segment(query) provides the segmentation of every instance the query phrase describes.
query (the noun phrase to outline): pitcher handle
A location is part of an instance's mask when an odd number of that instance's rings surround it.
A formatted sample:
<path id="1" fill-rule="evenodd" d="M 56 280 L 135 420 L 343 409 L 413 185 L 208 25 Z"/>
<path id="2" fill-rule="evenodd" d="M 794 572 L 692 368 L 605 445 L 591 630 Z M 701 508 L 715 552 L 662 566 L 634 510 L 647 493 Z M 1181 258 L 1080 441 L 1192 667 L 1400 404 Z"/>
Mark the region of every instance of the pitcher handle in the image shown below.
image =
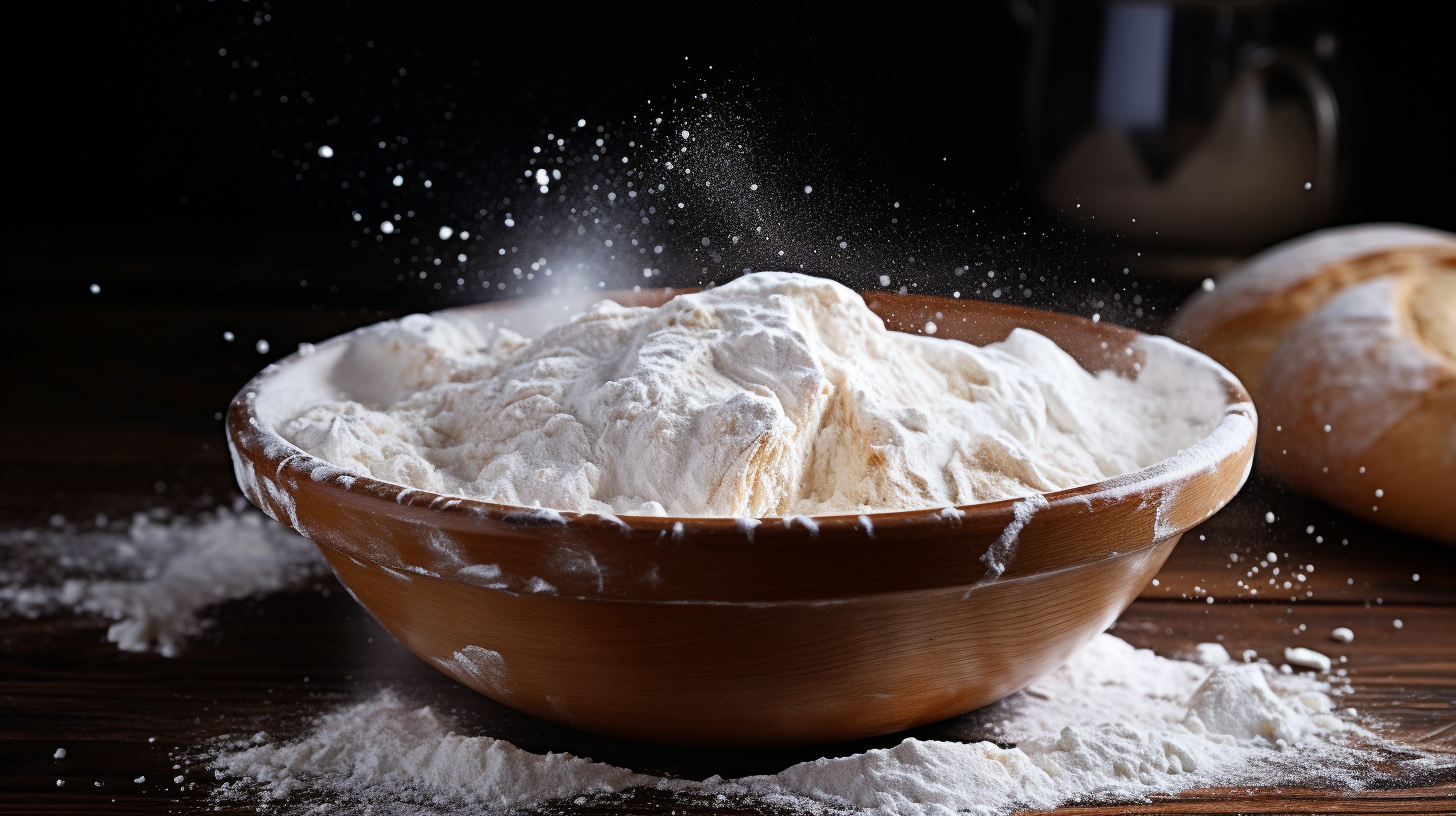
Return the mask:
<path id="1" fill-rule="evenodd" d="M 1338 102 L 1329 81 L 1307 55 L 1291 49 L 1260 49 L 1250 56 L 1249 62 L 1252 67 L 1263 69 L 1274 67 L 1282 68 L 1299 84 L 1310 101 L 1315 120 L 1316 158 L 1313 182 L 1313 193 L 1321 199 L 1321 208 L 1327 208 L 1335 202 L 1339 141 L 1339 112 Z"/>

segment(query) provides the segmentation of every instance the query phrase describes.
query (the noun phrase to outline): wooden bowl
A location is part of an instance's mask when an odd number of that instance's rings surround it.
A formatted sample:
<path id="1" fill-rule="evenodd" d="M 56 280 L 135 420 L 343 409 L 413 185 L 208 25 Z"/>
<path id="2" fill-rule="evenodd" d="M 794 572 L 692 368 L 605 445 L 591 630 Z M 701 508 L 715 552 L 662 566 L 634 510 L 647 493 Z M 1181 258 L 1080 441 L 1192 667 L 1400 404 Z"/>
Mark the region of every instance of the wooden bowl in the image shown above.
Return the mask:
<path id="1" fill-rule="evenodd" d="M 1190 348 L 1178 352 L 1224 382 L 1226 410 L 1214 433 L 1187 451 L 1140 471 L 1096 484 L 1045 494 L 1046 506 L 1016 499 L 949 509 L 763 521 L 755 527 L 727 518 L 622 517 L 533 511 L 417 490 L 349 473 L 300 451 L 272 429 L 327 392 L 327 373 L 344 350 L 347 334 L 267 367 L 238 394 L 228 411 L 227 430 L 236 476 L 246 495 L 269 515 L 315 541 L 344 586 L 405 646 L 449 675 L 495 700 L 547 720 L 619 738 L 688 745 L 747 746 L 807 744 L 863 738 L 929 723 L 989 704 L 1032 683 L 1108 627 L 1160 567 L 1184 531 L 1223 507 L 1247 478 L 1255 441 L 1255 412 L 1244 389 L 1229 372 Z M 1133 371 L 1145 339 L 1133 330 L 1011 305 L 869 292 L 865 299 L 893 330 L 914 331 L 934 319 L 942 336 L 983 344 L 1004 339 L 1014 327 L 1028 327 L 1053 339 L 1089 370 Z M 534 327 L 557 301 L 522 301 L 446 310 L 451 319 L 508 321 Z M 1016 544 L 1005 574 L 989 580 L 980 557 L 997 540 Z M 631 304 L 660 304 L 677 293 L 661 290 L 615 296 Z"/>

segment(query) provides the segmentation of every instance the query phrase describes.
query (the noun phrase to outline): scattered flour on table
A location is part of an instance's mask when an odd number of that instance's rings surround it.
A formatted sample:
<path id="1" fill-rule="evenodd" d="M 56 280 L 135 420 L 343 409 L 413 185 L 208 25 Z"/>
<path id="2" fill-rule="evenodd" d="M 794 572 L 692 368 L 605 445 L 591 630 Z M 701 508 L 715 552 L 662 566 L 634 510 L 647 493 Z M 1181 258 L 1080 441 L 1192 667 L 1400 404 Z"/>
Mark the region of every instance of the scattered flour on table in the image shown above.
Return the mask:
<path id="1" fill-rule="evenodd" d="M 248 777 L 266 792 L 265 798 L 282 798 L 307 785 L 365 795 L 373 789 L 385 789 L 391 798 L 416 792 L 432 797 L 447 795 L 479 805 L 504 807 L 587 793 L 621 791 L 628 787 L 657 784 L 657 778 L 562 753 L 532 754 L 499 739 L 458 735 L 432 708 L 407 706 L 392 690 L 385 690 L 371 700 L 324 715 L 304 739 L 276 744 L 257 736 L 254 746 L 220 755 L 212 766 L 224 776 Z"/>
<path id="2" fill-rule="evenodd" d="M 279 812 L 308 812 L 320 802 L 379 814 L 476 812 L 647 786 L 688 798 L 728 796 L 737 802 L 880 814 L 1005 814 L 1024 807 L 1048 808 L 1072 801 L 1125 802 L 1199 786 L 1305 784 L 1356 788 L 1381 776 L 1374 766 L 1383 757 L 1380 741 L 1336 713 L 1333 699 L 1341 690 L 1313 676 L 1280 674 L 1266 665 L 1211 661 L 1215 666 L 1160 657 L 1103 634 L 1065 665 L 1019 694 L 956 721 L 983 730 L 996 742 L 907 739 L 894 747 L 798 764 L 772 776 L 697 781 L 654 777 L 564 754 L 535 755 L 488 736 L 460 735 L 434 710 L 411 705 L 392 689 L 324 714 L 299 738 L 274 742 L 264 733 L 214 749 L 210 765 L 224 784 L 214 793 L 219 800 L 274 804 Z M 1406 752 L 1403 760 L 1429 770 L 1443 761 Z"/>
<path id="3" fill-rule="evenodd" d="M 304 450 L 339 467 L 406 486 L 512 505 L 622 514 L 742 517 L 834 514 L 951 506 L 1025 496 L 1097 482 L 1154 464 L 1198 443 L 1223 419 L 1224 393 L 1212 370 L 1191 366 L 1171 344 L 1139 340 L 1140 370 L 1135 378 L 1085 371 L 1050 339 L 1022 328 L 986 348 L 941 338 L 889 331 L 858 294 L 835 282 L 794 273 L 764 272 L 648 309 L 604 301 L 533 340 L 465 317 L 414 315 L 357 332 L 329 377 L 339 399 L 314 404 L 278 420 L 281 434 Z"/>
<path id="4" fill-rule="evenodd" d="M 155 651 L 172 658 L 179 653 L 187 638 L 200 632 L 206 622 L 200 615 L 208 606 L 290 587 L 327 571 L 313 544 L 239 501 L 232 509 L 222 508 L 190 518 L 135 514 L 123 531 L 103 528 L 87 532 L 65 529 L 64 519 L 57 527 L 0 532 L 0 613 L 33 617 L 62 610 L 100 615 L 113 621 L 106 637 L 126 651 Z"/>

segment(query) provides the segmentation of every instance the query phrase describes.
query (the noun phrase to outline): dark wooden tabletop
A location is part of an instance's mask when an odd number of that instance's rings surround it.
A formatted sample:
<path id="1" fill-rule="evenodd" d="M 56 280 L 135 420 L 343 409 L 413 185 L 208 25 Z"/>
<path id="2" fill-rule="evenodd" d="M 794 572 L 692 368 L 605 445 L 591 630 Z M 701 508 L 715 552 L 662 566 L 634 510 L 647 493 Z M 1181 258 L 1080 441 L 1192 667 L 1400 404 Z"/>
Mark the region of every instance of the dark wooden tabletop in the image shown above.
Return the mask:
<path id="1" fill-rule="evenodd" d="M 464 727 L 503 738 L 531 751 L 565 751 L 646 772 L 696 778 L 766 773 L 827 754 L 895 744 L 904 734 L 848 745 L 755 751 L 666 748 L 598 737 L 526 717 L 461 687 L 404 650 L 329 577 L 297 590 L 223 604 L 208 613 L 217 621 L 175 658 L 120 651 L 105 639 L 105 622 L 71 615 L 0 619 L 0 812 L 235 813 L 207 798 L 216 781 L 193 760 L 196 746 L 220 734 L 266 730 L 277 738 L 301 734 L 307 717 L 389 685 L 449 713 Z M 34 286 L 11 300 L 0 323 L 9 368 L 0 424 L 0 529 L 42 525 L 56 512 L 76 520 L 163 505 L 182 511 L 236 495 L 216 414 L 256 368 L 294 347 L 386 315 L 367 305 L 321 306 L 270 294 L 204 299 L 187 294 L 247 280 L 248 268 L 179 271 L 175 262 L 130 295 L 115 267 L 60 260 L 47 273 L 73 296 Z M 1456 549 L 1384 531 L 1297 495 L 1257 474 L 1231 505 L 1185 537 L 1160 574 L 1116 624 L 1114 634 L 1164 655 L 1190 655 L 1197 643 L 1218 640 L 1234 653 L 1250 648 L 1277 660 L 1284 647 L 1302 645 L 1343 657 L 1354 689 L 1341 703 L 1358 709 L 1361 724 L 1385 736 L 1456 757 Z M 1062 808 L 1059 813 L 1456 813 L 1456 779 L 1430 775 L 1363 791 L 1241 788 L 1191 791 L 1142 804 Z M 1315 566 L 1305 581 L 1279 593 L 1248 594 L 1230 554 L 1259 555 L 1273 551 L 1282 562 Z M 643 793 L 566 812 L 759 812 L 752 802 L 688 802 L 655 792 Z M 955 737 L 955 720 L 915 730 L 917 737 Z M 1355 630 L 1355 642 L 1336 645 L 1327 636 L 1338 625 Z M 100 297 L 84 292 L 89 279 L 109 276 Z M 259 338 L 269 339 L 271 355 L 254 350 Z"/>

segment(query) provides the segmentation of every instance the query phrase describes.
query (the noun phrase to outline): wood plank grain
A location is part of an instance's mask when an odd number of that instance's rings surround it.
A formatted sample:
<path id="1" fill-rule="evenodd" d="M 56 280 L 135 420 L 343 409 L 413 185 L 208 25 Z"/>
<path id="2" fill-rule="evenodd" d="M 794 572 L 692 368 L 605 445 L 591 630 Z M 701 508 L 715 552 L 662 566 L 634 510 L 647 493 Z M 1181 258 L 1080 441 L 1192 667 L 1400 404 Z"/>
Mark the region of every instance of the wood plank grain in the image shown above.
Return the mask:
<path id="1" fill-rule="evenodd" d="M 1276 790 L 1257 790 L 1218 788 L 1185 791 L 1175 797 L 1157 796 L 1147 803 L 1088 806 L 1070 806 L 1056 809 L 1057 816 L 1107 816 L 1115 814 L 1240 814 L 1247 816 L 1262 814 L 1450 814 L 1456 807 L 1456 783 L 1444 783 L 1414 790 L 1349 792 L 1312 790 L 1300 788 L 1280 788 Z"/>
<path id="2" fill-rule="evenodd" d="M 1387 530 L 1292 491 L 1272 477 L 1254 475 L 1235 499 L 1209 520 L 1187 532 L 1157 577 L 1159 583 L 1146 587 L 1139 597 L 1148 599 L 1241 600 L 1279 604 L 1295 600 L 1450 604 L 1456 596 L 1456 547 Z M 1272 551 L 1278 559 L 1270 564 L 1265 557 Z"/>

